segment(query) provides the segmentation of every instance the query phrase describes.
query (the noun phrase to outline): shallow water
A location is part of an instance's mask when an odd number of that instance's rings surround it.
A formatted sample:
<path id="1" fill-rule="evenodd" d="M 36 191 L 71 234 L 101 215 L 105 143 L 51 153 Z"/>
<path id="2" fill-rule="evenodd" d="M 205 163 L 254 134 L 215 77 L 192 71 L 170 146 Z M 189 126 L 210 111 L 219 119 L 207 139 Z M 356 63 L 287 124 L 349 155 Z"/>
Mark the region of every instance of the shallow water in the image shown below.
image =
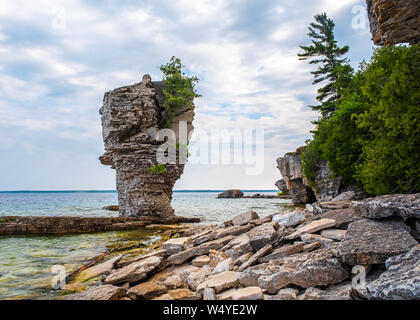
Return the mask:
<path id="1" fill-rule="evenodd" d="M 149 244 L 157 240 L 158 236 L 153 231 L 139 230 L 119 232 L 115 231 L 90 234 L 53 236 L 0 236 L 0 299 L 49 299 L 57 296 L 58 291 L 51 289 L 51 280 L 54 274 L 50 271 L 53 265 L 61 265 L 65 267 L 67 274 L 104 252 L 110 247 L 120 243 L 128 243 L 134 240 L 142 240 Z M 29 216 L 116 216 L 119 214 L 101 209 L 106 205 L 117 204 L 117 194 L 113 192 L 78 192 L 56 193 L 41 192 L 43 193 L 0 193 L 0 216 L 12 215 Z M 202 223 L 216 223 L 231 219 L 236 214 L 249 210 L 257 211 L 261 217 L 284 210 L 284 205 L 291 201 L 278 199 L 216 199 L 217 193 L 213 192 L 175 192 L 172 203 L 177 215 L 202 218 Z M 273 192 L 263 192 L 267 194 L 276 194 Z"/>

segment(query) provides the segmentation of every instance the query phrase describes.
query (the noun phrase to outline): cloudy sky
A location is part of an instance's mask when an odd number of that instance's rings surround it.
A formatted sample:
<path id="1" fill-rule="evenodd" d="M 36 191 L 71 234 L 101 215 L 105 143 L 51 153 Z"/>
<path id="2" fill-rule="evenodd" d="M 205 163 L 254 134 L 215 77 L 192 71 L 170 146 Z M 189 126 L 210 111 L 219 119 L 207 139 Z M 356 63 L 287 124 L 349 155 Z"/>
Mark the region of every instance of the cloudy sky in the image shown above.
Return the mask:
<path id="1" fill-rule="evenodd" d="M 280 178 L 275 159 L 303 144 L 310 137 L 311 123 L 317 116 L 306 106 L 314 102 L 315 89 L 311 84 L 310 65 L 297 59 L 298 44 L 308 44 L 307 28 L 316 13 L 326 12 L 336 21 L 336 36 L 340 45 L 348 44 L 352 48 L 349 57 L 353 66 L 370 57 L 372 52 L 371 37 L 363 16 L 358 16 L 360 6 L 365 6 L 365 1 L 351 0 L 176 0 L 103 0 L 0 0 L 0 190 L 115 189 L 115 172 L 99 163 L 98 158 L 103 152 L 99 111 L 105 91 L 140 81 L 142 74 L 149 73 L 155 81 L 161 78 L 159 67 L 174 55 L 181 58 L 188 71 L 198 75 L 201 80 L 197 90 L 203 95 L 196 102 L 195 127 L 203 130 L 264 129 L 264 170 L 256 175 L 245 174 L 249 164 L 225 165 L 210 165 L 188 164 L 175 189 L 223 189 L 232 187 L 246 189 L 274 189 L 273 183 Z"/>

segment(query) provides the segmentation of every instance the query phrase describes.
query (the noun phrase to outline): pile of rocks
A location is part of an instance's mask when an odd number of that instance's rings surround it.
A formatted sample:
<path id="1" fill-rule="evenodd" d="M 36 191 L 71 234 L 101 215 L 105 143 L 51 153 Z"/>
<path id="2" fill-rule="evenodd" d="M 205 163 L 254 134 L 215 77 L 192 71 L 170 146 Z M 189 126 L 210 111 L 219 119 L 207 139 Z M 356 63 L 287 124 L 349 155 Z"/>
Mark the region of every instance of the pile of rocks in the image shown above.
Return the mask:
<path id="1" fill-rule="evenodd" d="M 161 250 L 126 261 L 113 261 L 112 265 L 102 276 L 102 285 L 84 292 L 67 296 L 66 299 L 137 299 L 178 300 L 198 299 L 217 300 L 263 300 L 384 299 L 420 299 L 420 245 L 415 238 L 420 230 L 420 194 L 410 195 L 397 195 L 367 199 L 362 201 L 340 200 L 321 203 L 287 212 L 260 218 L 256 212 L 251 211 L 239 215 L 221 225 L 198 226 L 187 229 L 174 238 L 163 243 Z M 366 274 L 366 280 L 352 286 L 352 273 L 355 269 L 359 271 L 358 278 Z"/>

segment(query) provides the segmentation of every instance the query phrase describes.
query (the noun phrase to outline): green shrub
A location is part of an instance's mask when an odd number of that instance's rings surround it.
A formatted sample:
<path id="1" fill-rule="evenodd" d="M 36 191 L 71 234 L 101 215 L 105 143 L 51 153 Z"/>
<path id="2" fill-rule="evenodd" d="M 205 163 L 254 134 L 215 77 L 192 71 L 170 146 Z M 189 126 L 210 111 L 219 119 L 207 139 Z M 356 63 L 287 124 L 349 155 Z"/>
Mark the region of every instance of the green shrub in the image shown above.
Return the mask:
<path id="1" fill-rule="evenodd" d="M 166 172 L 166 168 L 165 166 L 161 164 L 158 164 L 147 168 L 147 170 L 149 173 L 156 174 L 164 174 Z"/>

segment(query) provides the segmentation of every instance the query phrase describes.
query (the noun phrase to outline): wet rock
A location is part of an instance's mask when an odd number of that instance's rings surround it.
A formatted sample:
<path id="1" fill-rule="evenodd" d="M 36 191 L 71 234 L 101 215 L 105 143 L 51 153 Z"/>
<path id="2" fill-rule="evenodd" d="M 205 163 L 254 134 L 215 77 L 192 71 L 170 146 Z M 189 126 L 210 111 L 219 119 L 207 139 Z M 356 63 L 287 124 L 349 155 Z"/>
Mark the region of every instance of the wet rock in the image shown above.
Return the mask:
<path id="1" fill-rule="evenodd" d="M 247 268 L 257 263 L 258 260 L 264 256 L 272 251 L 273 249 L 272 245 L 268 244 L 257 252 L 246 262 L 241 265 L 238 269 L 239 273 L 240 272 L 244 271 Z"/>
<path id="2" fill-rule="evenodd" d="M 277 223 L 281 226 L 289 227 L 293 227 L 304 222 L 305 220 L 305 216 L 302 209 L 298 209 L 294 211 L 284 214 L 278 214 L 273 216 L 272 221 Z"/>
<path id="3" fill-rule="evenodd" d="M 82 282 L 99 276 L 103 274 L 111 272 L 115 265 L 122 259 L 123 255 L 119 255 L 117 256 L 112 258 L 102 263 L 95 266 L 89 268 L 81 272 L 77 276 L 75 279 L 75 282 Z"/>
<path id="4" fill-rule="evenodd" d="M 160 296 L 168 292 L 167 288 L 164 286 L 159 285 L 154 282 L 147 282 L 139 284 L 133 287 L 127 291 L 127 295 L 130 299 L 135 300 L 149 300 L 156 297 Z"/>
<path id="5" fill-rule="evenodd" d="M 302 234 L 307 233 L 314 233 L 324 229 L 330 228 L 335 226 L 336 225 L 336 221 L 331 219 L 321 219 L 319 220 L 315 220 L 312 222 L 299 228 L 292 234 L 288 236 L 286 236 L 286 239 L 290 240 L 301 236 Z"/>
<path id="6" fill-rule="evenodd" d="M 228 190 L 223 192 L 219 194 L 218 194 L 217 198 L 242 198 L 244 193 L 239 190 L 235 189 L 232 190 Z"/>
<path id="7" fill-rule="evenodd" d="M 111 285 L 101 285 L 103 286 L 96 287 L 83 292 L 69 295 L 64 297 L 63 300 L 118 300 L 124 296 L 127 289 Z"/>
<path id="8" fill-rule="evenodd" d="M 322 237 L 334 240 L 336 240 L 340 241 L 344 239 L 346 231 L 345 230 L 335 229 L 329 229 L 321 231 L 321 235 Z"/>
<path id="9" fill-rule="evenodd" d="M 341 228 L 347 228 L 348 225 L 353 222 L 362 219 L 361 213 L 358 209 L 354 207 L 350 207 L 350 208 L 343 209 L 333 210 L 323 213 L 318 216 L 321 219 L 331 219 L 336 221 L 336 226 L 334 227 Z"/>
<path id="10" fill-rule="evenodd" d="M 218 263 L 214 269 L 213 268 L 212 274 L 215 274 L 227 271 L 231 271 L 233 269 L 234 265 L 234 261 L 230 256 L 229 258 L 222 261 Z"/>
<path id="11" fill-rule="evenodd" d="M 378 221 L 363 219 L 350 224 L 348 228 L 344 239 L 341 243 L 338 250 L 344 262 L 353 265 L 368 265 L 384 263 L 389 257 L 406 252 L 418 243 L 409 233 L 409 228 L 403 222 L 397 221 Z"/>
<path id="12" fill-rule="evenodd" d="M 123 268 L 114 271 L 106 278 L 104 282 L 108 284 L 134 283 L 139 281 L 145 279 L 149 273 L 156 269 L 162 262 L 161 257 L 153 256 L 146 259 L 131 264 Z"/>
<path id="13" fill-rule="evenodd" d="M 367 287 L 368 297 L 371 299 L 396 300 L 420 300 L 420 245 L 417 245 L 405 253 L 400 255 L 389 258 L 386 262 L 387 271 L 383 272 L 378 279 L 368 284 Z"/>
<path id="14" fill-rule="evenodd" d="M 202 256 L 200 256 L 193 259 L 192 264 L 194 266 L 198 267 L 202 267 L 209 264 L 210 262 L 210 258 L 208 256 L 204 255 Z"/>
<path id="15" fill-rule="evenodd" d="M 237 287 L 239 284 L 239 279 L 240 273 L 231 271 L 225 271 L 227 272 L 220 273 L 209 277 L 208 279 L 198 286 L 197 291 L 200 292 L 204 291 L 205 287 L 213 288 L 217 294 L 218 293 L 227 289 Z"/>
<path id="16" fill-rule="evenodd" d="M 232 220 L 233 225 L 244 225 L 248 223 L 249 221 L 257 219 L 261 219 L 255 211 L 249 211 L 235 216 Z"/>
<path id="17" fill-rule="evenodd" d="M 178 253 L 184 250 L 189 246 L 192 244 L 192 239 L 189 237 L 183 237 L 179 238 L 173 238 L 168 240 L 162 244 L 162 248 L 166 251 L 168 255 L 170 255 Z"/>
<path id="18" fill-rule="evenodd" d="M 250 230 L 247 234 L 250 240 L 251 247 L 252 247 L 254 251 L 257 251 L 261 249 L 267 245 L 267 244 L 271 244 L 273 241 L 277 239 L 277 234 L 276 229 L 275 229 L 273 224 L 269 223 L 270 224 L 264 224 L 260 226 L 254 228 Z"/>
<path id="19" fill-rule="evenodd" d="M 420 219 L 420 193 L 414 194 L 399 195 L 397 194 L 380 196 L 373 198 L 353 202 L 353 205 L 357 207 L 360 211 L 362 216 L 371 219 L 381 219 L 395 216 L 405 218 L 415 218 Z"/>
<path id="20" fill-rule="evenodd" d="M 273 298 L 273 300 L 297 300 L 297 295 L 299 294 L 299 290 L 291 288 L 280 289 L 279 292 Z"/>
<path id="21" fill-rule="evenodd" d="M 259 263 L 263 263 L 268 262 L 272 260 L 278 260 L 287 256 L 298 253 L 302 251 L 304 246 L 304 243 L 300 242 L 301 243 L 296 243 L 291 245 L 287 245 L 280 247 L 276 249 L 270 254 L 266 256 L 259 259 L 258 261 Z"/>

